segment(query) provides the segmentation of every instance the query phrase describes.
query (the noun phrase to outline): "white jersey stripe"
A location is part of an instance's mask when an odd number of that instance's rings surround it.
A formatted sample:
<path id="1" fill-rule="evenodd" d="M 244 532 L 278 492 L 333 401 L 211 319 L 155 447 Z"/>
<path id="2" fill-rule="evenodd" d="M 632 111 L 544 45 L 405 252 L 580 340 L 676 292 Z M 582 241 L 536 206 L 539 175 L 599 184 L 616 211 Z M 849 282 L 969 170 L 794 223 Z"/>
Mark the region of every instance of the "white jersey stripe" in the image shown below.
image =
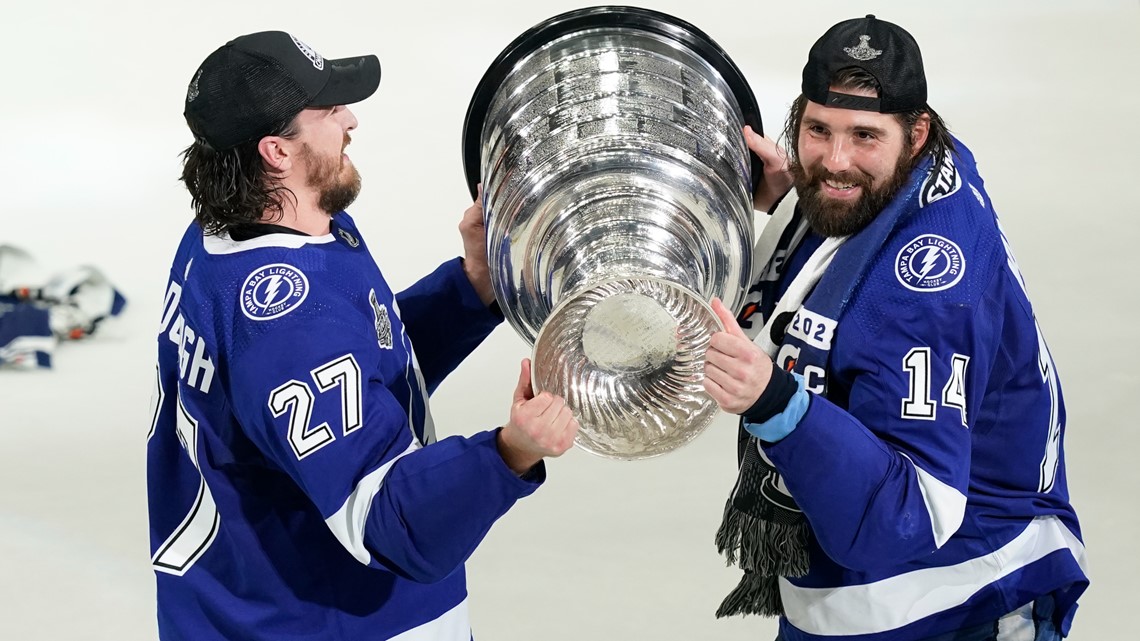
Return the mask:
<path id="1" fill-rule="evenodd" d="M 364 544 L 364 530 L 373 499 L 379 491 L 386 475 L 394 463 L 400 458 L 420 448 L 420 445 L 413 435 L 412 441 L 406 450 L 385 463 L 361 479 L 355 488 L 338 511 L 326 519 L 326 524 L 341 543 L 357 560 L 366 565 L 371 562 L 371 557 Z"/>
<path id="2" fill-rule="evenodd" d="M 911 463 L 917 474 L 920 490 L 930 518 L 936 547 L 941 548 L 958 529 L 963 521 L 967 500 L 963 494 L 951 486 L 944 483 L 914 463 L 910 458 L 903 454 Z"/>
<path id="3" fill-rule="evenodd" d="M 312 244 L 323 244 L 334 242 L 335 238 L 331 233 L 316 237 L 289 233 L 278 233 L 268 234 L 242 241 L 236 241 L 230 238 L 226 232 L 215 235 L 207 235 L 203 237 L 203 248 L 210 254 L 217 255 L 232 254 L 253 249 L 268 247 L 279 247 L 295 249 Z"/>
<path id="4" fill-rule="evenodd" d="M 389 641 L 469 641 L 472 637 L 469 620 L 467 600 L 465 599 L 453 608 L 434 620 L 392 637 Z"/>
<path id="5" fill-rule="evenodd" d="M 199 471 L 200 481 L 197 497 L 185 518 L 153 555 L 151 560 L 153 568 L 157 571 L 180 576 L 184 575 L 213 543 L 219 531 L 220 517 L 210 489 L 199 465 L 198 444 L 199 425 L 179 399 L 176 420 L 176 428 L 185 447 L 192 464 Z"/>
<path id="6" fill-rule="evenodd" d="M 995 552 L 951 566 L 925 568 L 867 584 L 833 588 L 802 588 L 780 578 L 781 595 L 789 622 L 804 632 L 824 636 L 872 634 L 893 630 L 962 604 L 984 587 L 1058 550 L 1068 550 L 1086 573 L 1085 550 L 1079 539 L 1054 515 L 1033 519 L 1021 534 Z M 892 603 L 892 608 L 874 608 L 873 604 Z"/>
<path id="7" fill-rule="evenodd" d="M 1030 603 L 998 620 L 998 631 L 994 641 L 1034 641 L 1036 634 L 1036 624 L 1033 617 L 1034 604 Z"/>

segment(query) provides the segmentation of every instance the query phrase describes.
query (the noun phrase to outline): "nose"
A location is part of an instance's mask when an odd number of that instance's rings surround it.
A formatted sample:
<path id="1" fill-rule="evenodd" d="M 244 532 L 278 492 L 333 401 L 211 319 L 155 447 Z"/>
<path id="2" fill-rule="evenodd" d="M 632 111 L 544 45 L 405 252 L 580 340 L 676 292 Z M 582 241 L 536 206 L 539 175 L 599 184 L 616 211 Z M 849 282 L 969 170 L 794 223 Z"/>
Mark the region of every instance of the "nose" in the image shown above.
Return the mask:
<path id="1" fill-rule="evenodd" d="M 346 132 L 354 130 L 358 126 L 358 122 L 355 116 L 349 108 L 345 107 L 343 111 L 343 117 L 345 125 L 345 130 Z"/>
<path id="2" fill-rule="evenodd" d="M 850 169 L 851 165 L 850 151 L 848 148 L 847 141 L 841 136 L 833 136 L 831 141 L 830 148 L 828 149 L 822 164 L 827 171 L 837 174 Z"/>

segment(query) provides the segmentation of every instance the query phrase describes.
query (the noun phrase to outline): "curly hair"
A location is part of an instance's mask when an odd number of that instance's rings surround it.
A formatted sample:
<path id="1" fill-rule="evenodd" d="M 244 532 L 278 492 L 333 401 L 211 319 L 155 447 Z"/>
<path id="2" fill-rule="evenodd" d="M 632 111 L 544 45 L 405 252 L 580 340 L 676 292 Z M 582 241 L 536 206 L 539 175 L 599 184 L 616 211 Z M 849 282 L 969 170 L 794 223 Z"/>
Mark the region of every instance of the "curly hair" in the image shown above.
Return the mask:
<path id="1" fill-rule="evenodd" d="M 284 198 L 296 196 L 289 189 L 282 186 L 263 162 L 257 147 L 262 136 L 225 150 L 216 150 L 203 140 L 197 139 L 182 152 L 183 166 L 180 179 L 185 185 L 191 196 L 195 218 L 206 234 L 217 234 L 234 226 L 260 221 L 267 212 L 274 223 L 281 218 Z M 299 134 L 294 118 L 276 124 L 266 135 L 292 139 Z"/>
<path id="2" fill-rule="evenodd" d="M 926 141 L 915 157 L 916 160 L 926 154 L 931 154 L 937 159 L 954 149 L 954 141 L 944 120 L 927 104 L 919 108 L 908 112 L 893 114 L 904 131 L 906 147 L 913 145 L 914 126 L 924 114 L 929 115 L 930 121 L 929 133 Z M 791 105 L 783 133 L 790 160 L 799 163 L 798 150 L 798 134 L 808 100 L 802 93 Z M 875 77 L 858 68 L 848 67 L 838 71 L 830 84 L 840 90 L 853 90 L 860 89 L 880 92 L 881 88 Z"/>

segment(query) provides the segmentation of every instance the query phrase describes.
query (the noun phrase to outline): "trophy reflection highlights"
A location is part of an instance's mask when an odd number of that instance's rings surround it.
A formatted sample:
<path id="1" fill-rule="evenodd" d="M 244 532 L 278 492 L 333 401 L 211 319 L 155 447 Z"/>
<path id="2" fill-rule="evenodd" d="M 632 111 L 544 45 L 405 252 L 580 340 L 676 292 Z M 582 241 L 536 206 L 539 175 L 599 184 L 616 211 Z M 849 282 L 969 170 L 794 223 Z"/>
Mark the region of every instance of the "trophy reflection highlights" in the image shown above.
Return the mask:
<path id="1" fill-rule="evenodd" d="M 505 49 L 487 71 L 471 100 L 464 129 L 464 154 L 469 187 L 483 182 L 489 260 L 496 297 L 511 325 L 533 348 L 534 391 L 548 390 L 566 398 L 581 424 L 577 445 L 609 459 L 641 459 L 674 450 L 699 435 L 719 409 L 702 388 L 704 355 L 710 336 L 721 326 L 706 302 L 716 295 L 732 310 L 742 304 L 751 275 L 754 236 L 751 190 L 760 165 L 746 148 L 741 131 L 746 124 L 761 132 L 759 113 L 751 91 L 733 62 L 709 37 L 686 22 L 659 12 L 629 7 L 593 7 L 556 16 L 525 32 Z"/>

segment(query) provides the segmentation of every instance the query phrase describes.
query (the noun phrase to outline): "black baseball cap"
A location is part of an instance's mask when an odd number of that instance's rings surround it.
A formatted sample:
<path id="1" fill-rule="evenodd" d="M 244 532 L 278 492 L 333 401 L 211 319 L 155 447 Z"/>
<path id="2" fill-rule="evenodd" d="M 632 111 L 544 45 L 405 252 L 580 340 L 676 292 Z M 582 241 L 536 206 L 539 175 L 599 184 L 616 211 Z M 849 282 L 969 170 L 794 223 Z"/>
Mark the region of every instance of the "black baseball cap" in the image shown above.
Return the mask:
<path id="1" fill-rule="evenodd" d="M 223 150 L 268 134 L 273 126 L 296 115 L 305 108 L 352 104 L 366 99 L 377 90 L 381 74 L 379 59 L 374 55 L 328 60 L 300 40 L 283 31 L 265 31 L 237 37 L 210 54 L 199 67 L 192 78 L 186 95 L 184 115 L 193 134 L 217 150 Z"/>
<path id="2" fill-rule="evenodd" d="M 810 100 L 822 105 L 887 113 L 899 113 L 923 108 L 927 102 L 927 86 L 919 45 L 909 33 L 895 24 L 869 16 L 843 21 L 830 28 L 812 47 L 803 71 L 802 92 Z M 856 67 L 872 75 L 880 85 L 879 98 L 855 96 L 830 91 L 830 85 L 837 71 L 851 67 Z"/>

